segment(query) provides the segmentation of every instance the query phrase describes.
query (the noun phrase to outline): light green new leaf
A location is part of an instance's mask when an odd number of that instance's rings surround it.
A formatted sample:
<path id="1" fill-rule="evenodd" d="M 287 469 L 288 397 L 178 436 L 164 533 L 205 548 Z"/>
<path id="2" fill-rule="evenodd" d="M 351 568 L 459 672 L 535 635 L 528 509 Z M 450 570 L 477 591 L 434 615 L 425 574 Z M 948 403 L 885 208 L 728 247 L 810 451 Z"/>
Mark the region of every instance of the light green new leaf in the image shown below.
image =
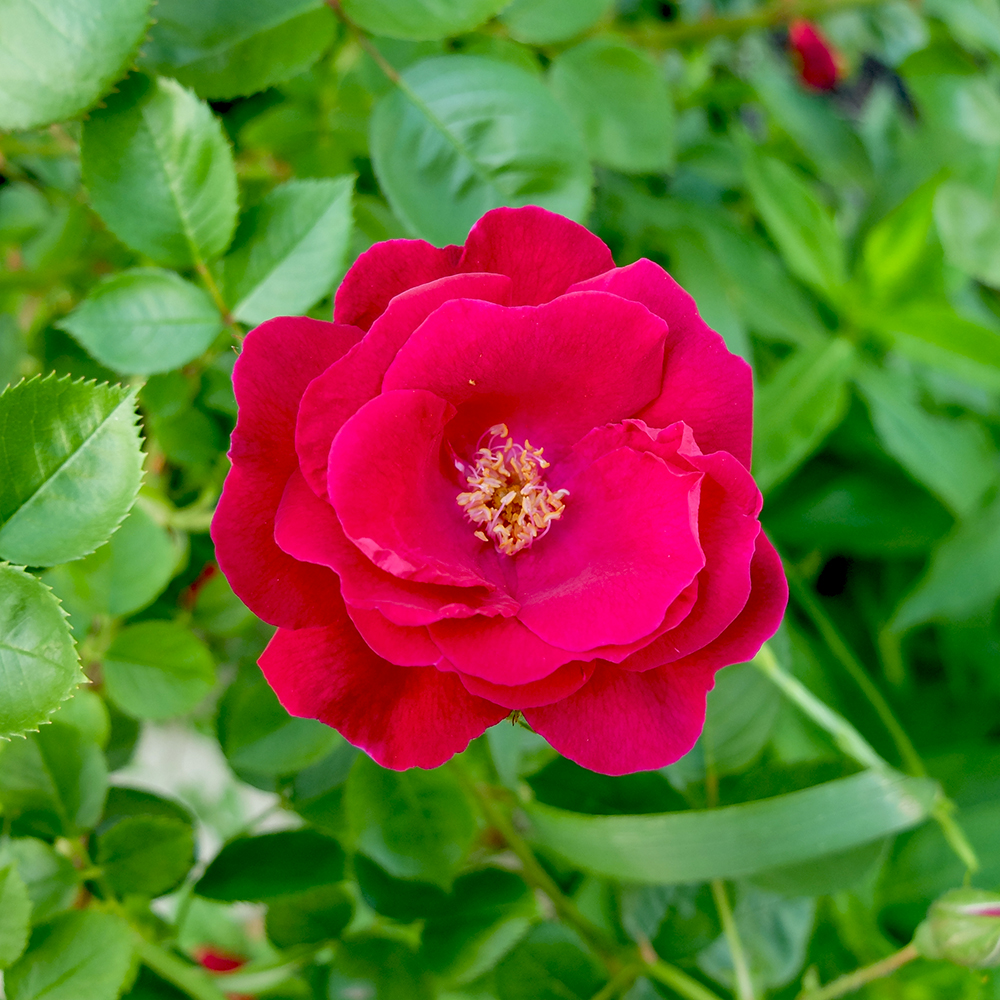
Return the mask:
<path id="1" fill-rule="evenodd" d="M 49 377 L 20 383 L 0 393 L 0 543 L 0 557 L 25 565 L 48 566 L 79 558 L 100 546 L 123 520 L 133 502 L 140 484 L 142 459 L 135 409 L 135 389 Z"/>
<path id="2" fill-rule="evenodd" d="M 889 625 L 894 631 L 903 631 L 922 622 L 945 620 L 959 621 L 988 612 L 1000 593 L 1000 500 L 996 500 L 990 507 L 978 512 L 957 526 L 935 551 L 928 570 L 915 589 L 903 601 Z"/>
<path id="3" fill-rule="evenodd" d="M 934 202 L 934 215 L 946 255 L 950 262 L 973 277 L 993 287 L 1000 287 L 1000 202 L 983 194 L 971 186 L 955 181 L 949 181 L 940 186 Z"/>
<path id="4" fill-rule="evenodd" d="M 370 129 L 371 153 L 375 171 L 393 209 L 413 233 L 440 245 L 463 242 L 472 224 L 490 208 L 533 204 L 581 221 L 590 203 L 592 176 L 583 142 L 545 85 L 532 74 L 511 64 L 473 56 L 452 55 L 423 61 L 403 73 L 403 85 L 382 98 L 373 112 Z"/>
<path id="5" fill-rule="evenodd" d="M 426 771 L 415 768 L 402 772 L 391 771 L 380 767 L 362 754 L 355 763 L 347 784 L 345 801 L 350 825 L 356 836 L 357 847 L 394 876 L 437 884 L 446 889 L 450 888 L 457 867 L 470 849 L 476 826 L 468 800 L 454 777 L 445 770 Z"/>
<path id="6" fill-rule="evenodd" d="M 784 363 L 775 376 L 756 392 L 754 408 L 754 473 L 760 487 L 765 492 L 789 476 L 821 443 L 828 433 L 836 427 L 846 412 L 848 400 L 848 379 L 856 357 L 850 342 L 840 337 L 800 351 Z"/>
<path id="7" fill-rule="evenodd" d="M 512 36 L 518 40 L 529 44 L 544 45 L 567 40 L 581 33 L 601 19 L 613 5 L 613 0 L 513 0 L 501 13 L 500 18 Z"/>
<path id="8" fill-rule="evenodd" d="M 566 108 L 583 136 L 591 157 L 597 162 L 622 172 L 647 173 L 668 171 L 673 163 L 674 115 L 673 104 L 664 73 L 650 56 L 624 43 L 608 37 L 590 39 L 558 56 L 550 69 L 550 82 L 556 96 Z"/>
<path id="9" fill-rule="evenodd" d="M 209 107 L 174 80 L 133 75 L 108 100 L 106 106 L 91 115 L 82 130 L 81 155 L 84 181 L 90 192 L 92 205 L 111 231 L 124 243 L 166 266 L 187 267 L 218 257 L 228 246 L 236 224 L 237 186 L 231 148 Z"/>
<path id="10" fill-rule="evenodd" d="M 578 867 L 601 876 L 635 882 L 668 884 L 740 877 L 845 850 L 914 826 L 926 819 L 939 793 L 936 782 L 872 770 L 772 798 L 711 810 L 636 816 L 586 816 L 535 803 L 526 807 L 538 845 L 551 849 Z"/>
<path id="11" fill-rule="evenodd" d="M 205 644 L 180 624 L 167 621 L 146 621 L 126 628 L 116 635 L 103 660 L 104 681 L 108 695 L 126 714 L 145 719 L 164 719 L 189 712 L 210 691 L 215 681 L 215 668 L 211 654 Z"/>
<path id="12" fill-rule="evenodd" d="M 307 70 L 332 42 L 337 30 L 333 14 L 321 0 L 207 0 L 158 0 L 155 11 L 156 19 L 139 65 L 145 70 L 174 77 L 204 98 L 225 99 L 256 93 Z"/>
<path id="13" fill-rule="evenodd" d="M 884 448 L 918 481 L 922 483 L 958 516 L 965 516 L 977 508 L 986 493 L 1000 478 L 1000 455 L 982 425 L 970 420 L 949 419 L 933 415 L 924 410 L 915 399 L 915 390 L 903 376 L 867 366 L 855 378 L 868 405 L 874 427 Z"/>
<path id="14" fill-rule="evenodd" d="M 510 0 L 406 0 L 405 4 L 394 0 L 342 0 L 343 10 L 353 22 L 374 34 L 394 38 L 413 40 L 435 40 L 470 31 L 502 10 Z"/>
<path id="15" fill-rule="evenodd" d="M 774 158 L 747 153 L 744 160 L 744 172 L 749 189 L 766 227 L 781 251 L 786 264 L 791 272 L 835 302 L 846 280 L 845 247 L 830 214 L 801 175 L 784 163 Z"/>
<path id="16" fill-rule="evenodd" d="M 57 600 L 46 586 L 35 577 L 16 567 L 0 563 L 0 739 L 37 728 L 86 679 L 80 667 L 68 624 Z"/>
<path id="17" fill-rule="evenodd" d="M 233 316 L 251 326 L 280 315 L 301 315 L 327 294 L 343 269 L 352 229 L 352 177 L 335 178 L 292 180 L 276 188 L 244 216 L 237 231 L 232 248 L 224 261 L 224 281 Z"/>
<path id="18" fill-rule="evenodd" d="M 0 39 L 0 130 L 29 129 L 75 117 L 94 104 L 125 72 L 140 43 L 148 26 L 151 0 L 3 0 Z"/>
<path id="19" fill-rule="evenodd" d="M 131 969 L 133 957 L 132 931 L 123 919 L 114 914 L 90 909 L 63 915 L 34 930 L 27 953 L 4 975 L 8 1000 L 117 1000 Z"/>
<path id="20" fill-rule="evenodd" d="M 26 887 L 18 872 L 17 867 L 12 864 L 0 865 L 0 969 L 7 968 L 21 956 L 27 944 L 30 925 L 31 901 Z"/>
<path id="21" fill-rule="evenodd" d="M 123 375 L 160 373 L 180 367 L 202 354 L 222 329 L 222 319 L 211 299 L 203 290 L 173 272 L 151 268 L 137 268 L 116 274 L 99 283 L 80 304 L 56 325 L 69 332 L 102 364 Z"/>

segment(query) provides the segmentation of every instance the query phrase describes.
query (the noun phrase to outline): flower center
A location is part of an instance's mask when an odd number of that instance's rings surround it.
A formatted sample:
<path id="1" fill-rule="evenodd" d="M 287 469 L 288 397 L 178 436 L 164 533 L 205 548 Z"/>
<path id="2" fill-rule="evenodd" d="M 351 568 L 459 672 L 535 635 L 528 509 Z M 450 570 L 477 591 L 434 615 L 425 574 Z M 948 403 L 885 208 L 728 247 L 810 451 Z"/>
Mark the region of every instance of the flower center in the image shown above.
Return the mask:
<path id="1" fill-rule="evenodd" d="M 565 507 L 562 499 L 568 495 L 567 489 L 551 490 L 543 480 L 543 472 L 550 464 L 542 458 L 543 449 L 533 447 L 526 439 L 523 445 L 515 444 L 509 435 L 507 426 L 503 423 L 492 426 L 484 435 L 473 461 L 469 464 L 456 460 L 456 466 L 465 477 L 469 490 L 458 495 L 457 501 L 471 522 L 479 527 L 474 534 L 484 542 L 492 541 L 499 553 L 513 556 L 547 533 L 553 522 L 561 517 Z"/>

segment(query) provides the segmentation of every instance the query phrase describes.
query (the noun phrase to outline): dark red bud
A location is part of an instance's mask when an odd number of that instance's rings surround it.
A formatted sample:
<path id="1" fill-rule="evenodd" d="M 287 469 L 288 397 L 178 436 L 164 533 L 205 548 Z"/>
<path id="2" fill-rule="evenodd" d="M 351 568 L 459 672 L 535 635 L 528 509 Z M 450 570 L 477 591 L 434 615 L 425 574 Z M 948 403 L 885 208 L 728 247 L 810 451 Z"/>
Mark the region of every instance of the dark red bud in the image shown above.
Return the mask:
<path id="1" fill-rule="evenodd" d="M 793 55 L 800 77 L 807 85 L 819 90 L 831 90 L 835 88 L 841 76 L 839 55 L 815 24 L 800 19 L 793 22 L 789 28 L 789 40 Z"/>
<path id="2" fill-rule="evenodd" d="M 194 955 L 198 963 L 207 970 L 220 973 L 231 972 L 242 967 L 246 963 L 246 959 L 232 954 L 211 946 L 203 946 L 195 949 Z"/>

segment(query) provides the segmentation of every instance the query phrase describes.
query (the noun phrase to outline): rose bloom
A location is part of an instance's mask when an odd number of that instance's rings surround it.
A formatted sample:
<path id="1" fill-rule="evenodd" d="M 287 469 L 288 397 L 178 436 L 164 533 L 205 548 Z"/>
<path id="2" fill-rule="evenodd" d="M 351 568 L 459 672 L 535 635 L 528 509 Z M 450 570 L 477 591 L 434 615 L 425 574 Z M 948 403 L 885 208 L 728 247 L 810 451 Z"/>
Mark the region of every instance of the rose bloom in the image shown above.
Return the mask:
<path id="1" fill-rule="evenodd" d="M 336 293 L 333 323 L 304 318 L 276 318 L 249 332 L 232 376 L 240 411 L 230 453 L 232 464 L 212 527 L 219 565 L 244 603 L 278 630 L 259 661 L 263 672 L 290 714 L 323 720 L 387 768 L 435 767 L 515 710 L 561 754 L 592 770 L 616 775 L 666 765 L 690 750 L 703 726 L 707 693 L 719 667 L 752 658 L 780 623 L 788 595 L 781 563 L 757 522 L 762 499 L 750 475 L 752 388 L 750 368 L 702 321 L 691 297 L 649 259 L 616 269 L 608 248 L 585 228 L 537 207 L 491 210 L 474 226 L 463 248 L 400 239 L 376 244 L 358 258 Z"/>

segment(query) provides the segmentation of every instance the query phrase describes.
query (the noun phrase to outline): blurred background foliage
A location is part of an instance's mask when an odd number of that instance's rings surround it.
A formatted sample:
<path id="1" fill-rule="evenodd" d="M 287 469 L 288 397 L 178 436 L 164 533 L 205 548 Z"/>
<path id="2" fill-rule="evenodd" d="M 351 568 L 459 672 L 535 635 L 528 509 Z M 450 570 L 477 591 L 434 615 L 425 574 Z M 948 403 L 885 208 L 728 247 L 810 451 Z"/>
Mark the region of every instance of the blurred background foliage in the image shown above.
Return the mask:
<path id="1" fill-rule="evenodd" d="M 819 985 L 878 962 L 861 994 L 869 1000 L 998 1000 L 1000 974 L 919 958 L 905 948 L 933 899 L 961 883 L 1000 891 L 1000 6 L 996 0 L 339 0 L 0 0 L 0 387 L 0 670 L 0 792 L 0 960 L 7 1000 L 269 997 L 293 1000 L 553 1000 L 825 996 Z M 215 566 L 208 532 L 236 412 L 229 373 L 245 330 L 277 314 L 330 316 L 332 295 L 347 267 L 372 242 L 402 236 L 457 243 L 487 208 L 536 203 L 588 224 L 625 264 L 644 255 L 663 264 L 696 298 L 704 317 L 756 371 L 755 473 L 766 498 L 763 522 L 785 557 L 793 593 L 786 624 L 757 661 L 722 672 L 699 745 L 664 771 L 608 779 L 576 767 L 520 725 L 500 724 L 445 769 L 397 774 L 381 769 L 320 723 L 288 717 L 254 665 L 271 631 L 240 604 Z"/>

